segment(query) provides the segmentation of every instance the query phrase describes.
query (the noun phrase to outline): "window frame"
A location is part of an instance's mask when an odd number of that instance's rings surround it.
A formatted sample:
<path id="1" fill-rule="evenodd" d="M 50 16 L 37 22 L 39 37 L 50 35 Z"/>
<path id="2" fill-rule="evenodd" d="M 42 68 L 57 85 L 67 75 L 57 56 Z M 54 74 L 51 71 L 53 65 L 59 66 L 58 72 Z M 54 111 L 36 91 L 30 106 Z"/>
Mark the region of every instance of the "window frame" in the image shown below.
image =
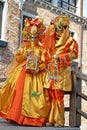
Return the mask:
<path id="1" fill-rule="evenodd" d="M 64 0 L 58 0 L 58 2 L 60 5 L 57 4 L 57 6 L 58 6 L 65 9 L 70 11 L 74 13 L 76 12 L 76 0 L 74 2 L 74 6 L 72 3 L 71 5 L 71 0 L 67 0 L 67 2 Z"/>
<path id="2" fill-rule="evenodd" d="M 21 23 L 19 24 L 21 24 L 20 27 L 21 25 L 20 29 L 21 27 L 20 34 L 20 46 L 22 43 L 22 33 L 21 32 L 24 26 L 24 16 L 26 18 L 27 17 L 32 18 L 32 19 L 36 17 L 36 15 L 34 15 L 25 11 L 20 12 L 22 13 Z"/>
<path id="3" fill-rule="evenodd" d="M 3 3 L 4 4 L 1 0 L 0 2 L 0 13 L 1 11 L 0 18 L 1 18 L 0 23 L 0 38 L 1 40 L 2 30 L 2 23 L 3 11 L 3 5 L 4 7 Z"/>
<path id="4" fill-rule="evenodd" d="M 53 1 L 55 0 L 51 1 L 53 0 L 43 0 L 45 1 L 53 4 L 54 6 L 63 8 L 64 9 L 74 13 L 76 12 L 76 6 L 77 0 L 74 0 L 74 5 L 72 0 L 66 0 L 68 1 L 64 0 L 59 0 Z M 71 3 L 71 1 L 72 1 L 72 2 Z"/>
<path id="5" fill-rule="evenodd" d="M 28 18 L 31 18 L 32 19 L 36 17 L 37 16 L 30 13 L 27 13 L 28 12 L 22 11 L 22 30 L 24 26 L 24 19 L 28 17 Z M 24 18 L 24 17 L 26 17 Z"/>
<path id="6" fill-rule="evenodd" d="M 3 8 L 2 17 L 2 21 L 1 34 L 0 40 L 1 40 L 5 41 L 6 29 L 7 18 L 8 6 L 8 2 L 7 1 L 9 0 L 0 0 L 0 2 L 4 3 L 3 4 Z"/>

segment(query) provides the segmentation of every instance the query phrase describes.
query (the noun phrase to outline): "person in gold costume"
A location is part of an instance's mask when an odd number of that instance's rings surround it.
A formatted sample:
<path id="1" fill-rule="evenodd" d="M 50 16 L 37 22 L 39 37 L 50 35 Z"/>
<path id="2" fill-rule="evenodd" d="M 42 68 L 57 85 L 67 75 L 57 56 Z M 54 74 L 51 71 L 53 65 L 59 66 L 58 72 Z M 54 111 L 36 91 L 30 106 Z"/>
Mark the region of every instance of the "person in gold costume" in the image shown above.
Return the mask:
<path id="1" fill-rule="evenodd" d="M 10 121 L 13 121 L 20 125 L 25 125 L 40 126 L 44 125 L 45 122 L 48 116 L 50 108 L 50 100 L 48 91 L 49 90 L 44 88 L 44 84 L 46 84 L 46 81 L 45 83 L 47 73 L 46 66 L 51 59 L 51 57 L 48 51 L 39 44 L 41 42 L 39 42 L 41 38 L 42 34 L 45 29 L 45 27 L 41 18 L 36 18 L 33 20 L 26 18 L 24 23 L 23 36 L 23 42 L 22 44 L 15 55 L 13 61 L 9 67 L 7 73 L 8 73 L 8 77 L 7 79 L 0 90 L 0 117 Z"/>
<path id="2" fill-rule="evenodd" d="M 72 83 L 71 72 L 71 68 L 72 60 L 77 58 L 78 56 L 78 45 L 76 41 L 70 36 L 69 25 L 69 17 L 64 15 L 59 15 L 61 16 L 58 16 L 54 19 L 51 22 L 51 23 L 48 28 L 45 32 L 44 38 L 42 40 L 43 46 L 49 49 L 50 52 L 52 56 L 54 61 L 50 64 L 48 64 L 48 78 L 46 78 L 50 81 L 50 85 L 49 89 L 48 86 L 45 86 L 46 89 L 48 87 L 51 100 L 51 107 L 50 112 L 48 117 L 48 121 L 46 122 L 46 126 L 51 126 L 60 127 L 64 126 L 65 121 L 64 112 L 64 92 L 67 91 L 72 91 Z"/>

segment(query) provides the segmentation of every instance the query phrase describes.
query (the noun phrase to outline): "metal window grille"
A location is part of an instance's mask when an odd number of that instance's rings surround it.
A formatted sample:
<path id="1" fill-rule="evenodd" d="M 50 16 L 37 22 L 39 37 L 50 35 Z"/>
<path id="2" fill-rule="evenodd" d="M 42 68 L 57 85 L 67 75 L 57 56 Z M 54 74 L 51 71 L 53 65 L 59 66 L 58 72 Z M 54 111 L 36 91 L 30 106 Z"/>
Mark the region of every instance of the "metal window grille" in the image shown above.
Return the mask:
<path id="1" fill-rule="evenodd" d="M 74 13 L 75 11 L 76 13 L 76 0 L 58 0 L 57 6 L 70 11 Z"/>

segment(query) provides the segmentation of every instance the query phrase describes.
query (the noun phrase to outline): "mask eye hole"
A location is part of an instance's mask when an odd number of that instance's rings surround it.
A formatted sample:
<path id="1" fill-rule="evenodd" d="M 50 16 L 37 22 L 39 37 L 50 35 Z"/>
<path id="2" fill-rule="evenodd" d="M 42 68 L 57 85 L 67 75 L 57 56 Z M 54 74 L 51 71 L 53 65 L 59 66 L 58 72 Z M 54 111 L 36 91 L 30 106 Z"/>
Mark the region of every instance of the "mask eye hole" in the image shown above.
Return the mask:
<path id="1" fill-rule="evenodd" d="M 63 31 L 63 27 L 60 25 L 58 23 L 55 27 L 57 32 L 61 31 L 62 32 Z"/>
<path id="2" fill-rule="evenodd" d="M 63 30 L 63 27 L 60 25 L 59 26 L 58 24 L 57 29 L 61 31 Z"/>

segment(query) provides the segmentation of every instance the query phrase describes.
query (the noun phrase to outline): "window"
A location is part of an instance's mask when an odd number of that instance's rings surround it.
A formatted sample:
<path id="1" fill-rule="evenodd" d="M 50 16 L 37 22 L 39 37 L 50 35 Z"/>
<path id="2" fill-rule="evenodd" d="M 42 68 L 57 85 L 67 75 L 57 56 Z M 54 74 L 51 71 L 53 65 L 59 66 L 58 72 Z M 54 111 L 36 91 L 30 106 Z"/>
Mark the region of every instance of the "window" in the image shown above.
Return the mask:
<path id="1" fill-rule="evenodd" d="M 2 26 L 2 20 L 3 8 L 3 2 L 0 2 L 0 40 L 1 38 Z"/>
<path id="2" fill-rule="evenodd" d="M 77 0 L 42 0 L 50 3 L 51 3 L 55 6 L 57 7 L 61 7 L 62 8 L 70 11 L 74 13 L 76 12 L 76 6 Z"/>
<path id="3" fill-rule="evenodd" d="M 32 19 L 36 17 L 36 15 L 34 15 L 28 12 L 23 11 L 22 14 L 22 29 L 24 26 L 24 20 L 25 18 L 29 18 Z"/>
<path id="4" fill-rule="evenodd" d="M 46 0 L 46 1 L 51 3 L 51 0 Z"/>
<path id="5" fill-rule="evenodd" d="M 76 9 L 76 0 L 58 0 L 57 6 L 60 7 L 61 7 L 74 13 L 75 13 Z"/>
<path id="6" fill-rule="evenodd" d="M 71 31 L 70 32 L 71 37 L 75 38 L 74 37 L 75 33 Z"/>
<path id="7" fill-rule="evenodd" d="M 69 9 L 71 12 L 75 12 L 76 10 L 76 0 L 70 0 L 69 3 L 70 6 Z"/>
<path id="8" fill-rule="evenodd" d="M 33 19 L 31 17 L 24 15 L 23 16 L 23 21 L 22 28 L 24 28 L 24 21 L 26 18 Z"/>
<path id="9" fill-rule="evenodd" d="M 36 17 L 37 16 L 30 13 L 23 11 L 22 12 L 22 21 L 20 27 L 21 25 L 20 29 L 21 27 L 20 34 L 20 46 L 22 42 L 22 35 L 21 31 L 24 27 L 24 19 L 27 18 L 28 18 L 32 19 Z"/>
<path id="10" fill-rule="evenodd" d="M 87 24 L 84 24 L 83 26 L 83 30 L 87 30 Z"/>

